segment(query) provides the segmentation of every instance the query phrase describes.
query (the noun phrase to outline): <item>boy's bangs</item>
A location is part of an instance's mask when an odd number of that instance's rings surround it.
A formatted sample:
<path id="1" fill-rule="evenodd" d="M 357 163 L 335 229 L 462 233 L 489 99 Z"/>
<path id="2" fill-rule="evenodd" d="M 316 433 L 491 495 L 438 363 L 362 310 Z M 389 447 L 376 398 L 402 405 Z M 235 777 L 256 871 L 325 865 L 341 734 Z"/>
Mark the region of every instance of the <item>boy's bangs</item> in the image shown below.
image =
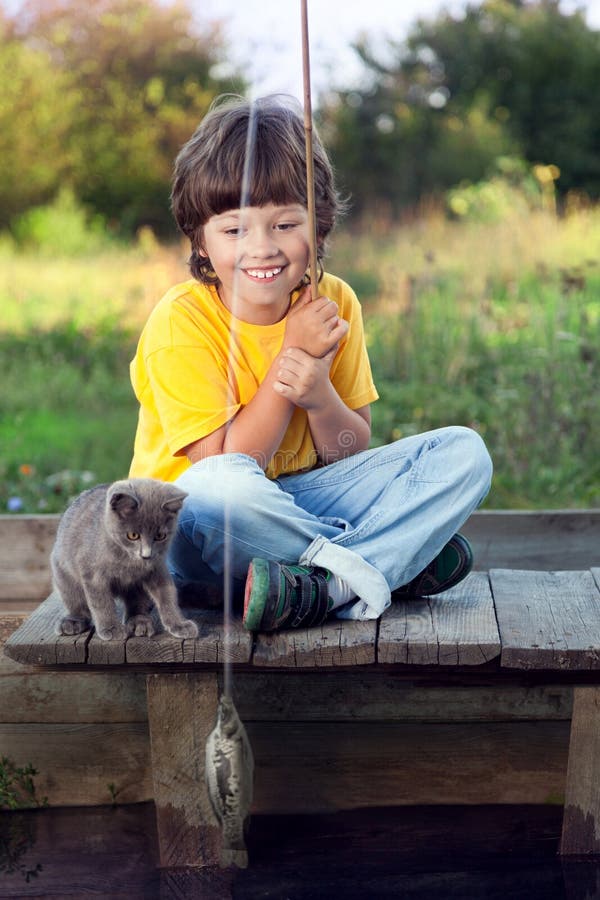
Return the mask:
<path id="1" fill-rule="evenodd" d="M 286 153 L 279 155 L 270 147 L 268 153 L 261 153 L 258 147 L 252 158 L 252 168 L 251 187 L 249 193 L 249 205 L 256 206 L 263 206 L 271 203 L 279 205 L 299 204 L 303 206 L 307 206 L 307 197 L 305 179 L 304 160 L 297 160 L 291 161 Z"/>
<path id="2" fill-rule="evenodd" d="M 269 204 L 282 205 L 296 204 L 307 205 L 304 147 L 296 148 L 290 154 L 290 145 L 279 146 L 277 141 L 273 142 L 270 134 L 268 141 L 261 141 L 259 128 L 255 144 L 250 150 L 250 185 L 248 189 L 244 182 L 246 146 L 238 143 L 237 152 L 227 159 L 220 173 L 214 178 L 205 195 L 205 201 L 211 210 L 211 214 L 219 214 L 245 205 L 262 207 Z"/>

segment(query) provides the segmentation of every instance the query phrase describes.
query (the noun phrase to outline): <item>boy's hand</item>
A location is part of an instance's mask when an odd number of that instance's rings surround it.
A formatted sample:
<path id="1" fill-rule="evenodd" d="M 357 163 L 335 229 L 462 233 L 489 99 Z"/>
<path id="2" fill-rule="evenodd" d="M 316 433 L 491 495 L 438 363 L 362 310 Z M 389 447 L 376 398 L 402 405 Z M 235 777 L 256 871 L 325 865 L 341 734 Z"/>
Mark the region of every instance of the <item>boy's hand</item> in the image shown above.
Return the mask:
<path id="1" fill-rule="evenodd" d="M 296 405 L 307 410 L 318 409 L 326 406 L 331 396 L 333 388 L 329 378 L 330 367 L 337 350 L 337 344 L 327 353 L 321 357 L 315 357 L 298 347 L 289 347 L 281 354 L 277 371 L 277 378 L 273 386 L 276 391 Z"/>
<path id="2" fill-rule="evenodd" d="M 288 313 L 286 320 L 286 326 L 282 350 L 292 347 L 297 347 L 314 357 L 319 358 L 323 357 L 331 351 L 347 333 L 349 325 L 345 320 L 339 318 L 337 304 L 328 298 L 322 296 L 314 300 L 310 299 L 310 284 L 303 292 Z"/>

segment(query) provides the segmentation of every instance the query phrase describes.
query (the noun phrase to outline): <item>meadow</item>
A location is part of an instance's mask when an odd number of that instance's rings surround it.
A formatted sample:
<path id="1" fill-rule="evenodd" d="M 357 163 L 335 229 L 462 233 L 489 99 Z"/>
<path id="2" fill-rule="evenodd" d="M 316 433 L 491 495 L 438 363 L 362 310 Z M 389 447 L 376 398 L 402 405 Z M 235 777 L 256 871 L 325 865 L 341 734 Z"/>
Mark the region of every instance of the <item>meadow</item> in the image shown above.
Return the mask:
<path id="1" fill-rule="evenodd" d="M 373 444 L 450 423 L 471 425 L 484 436 L 495 463 L 495 477 L 487 508 L 588 508 L 600 505 L 600 209 L 579 204 L 558 218 L 551 209 L 517 214 L 494 222 L 453 221 L 436 209 L 394 226 L 380 216 L 341 227 L 334 237 L 327 268 L 351 282 L 361 299 L 374 376 L 381 398 L 373 407 Z M 139 330 L 155 302 L 170 285 L 187 277 L 185 246 L 161 246 L 147 230 L 131 245 L 106 244 L 67 255 L 58 246 L 19 250 L 8 238 L 0 243 L 0 512 L 49 512 L 62 510 L 69 497 L 88 484 L 125 476 L 129 465 L 137 413 L 127 374 Z"/>

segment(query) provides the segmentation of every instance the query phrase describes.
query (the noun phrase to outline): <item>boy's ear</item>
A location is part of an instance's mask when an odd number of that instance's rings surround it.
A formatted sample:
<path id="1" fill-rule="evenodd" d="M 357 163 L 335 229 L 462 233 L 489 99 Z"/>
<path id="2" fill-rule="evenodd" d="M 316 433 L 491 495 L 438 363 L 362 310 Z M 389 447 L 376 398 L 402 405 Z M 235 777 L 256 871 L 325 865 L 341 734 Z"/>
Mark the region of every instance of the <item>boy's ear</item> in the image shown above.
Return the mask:
<path id="1" fill-rule="evenodd" d="M 208 254 L 204 245 L 204 231 L 202 227 L 198 231 L 195 241 L 197 251 L 204 257 L 208 257 Z"/>

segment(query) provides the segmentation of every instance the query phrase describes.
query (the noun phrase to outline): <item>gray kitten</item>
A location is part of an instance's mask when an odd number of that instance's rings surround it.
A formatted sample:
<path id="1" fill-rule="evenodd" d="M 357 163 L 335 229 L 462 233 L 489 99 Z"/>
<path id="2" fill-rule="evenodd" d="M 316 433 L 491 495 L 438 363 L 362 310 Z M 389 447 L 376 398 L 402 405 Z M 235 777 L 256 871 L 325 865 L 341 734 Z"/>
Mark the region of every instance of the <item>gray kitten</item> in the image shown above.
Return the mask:
<path id="1" fill-rule="evenodd" d="M 173 485 L 149 478 L 138 478 L 97 486 L 80 494 L 66 510 L 60 521 L 51 558 L 54 585 L 69 613 L 58 622 L 57 633 L 69 635 L 78 634 L 93 626 L 102 640 L 123 639 L 129 635 L 152 635 L 155 631 L 151 611 L 155 604 L 165 630 L 179 638 L 194 638 L 198 632 L 196 624 L 183 618 L 178 605 L 176 589 L 166 566 L 165 557 L 186 493 Z M 115 597 L 120 597 L 126 608 L 126 624 L 120 621 L 115 603 Z"/>

